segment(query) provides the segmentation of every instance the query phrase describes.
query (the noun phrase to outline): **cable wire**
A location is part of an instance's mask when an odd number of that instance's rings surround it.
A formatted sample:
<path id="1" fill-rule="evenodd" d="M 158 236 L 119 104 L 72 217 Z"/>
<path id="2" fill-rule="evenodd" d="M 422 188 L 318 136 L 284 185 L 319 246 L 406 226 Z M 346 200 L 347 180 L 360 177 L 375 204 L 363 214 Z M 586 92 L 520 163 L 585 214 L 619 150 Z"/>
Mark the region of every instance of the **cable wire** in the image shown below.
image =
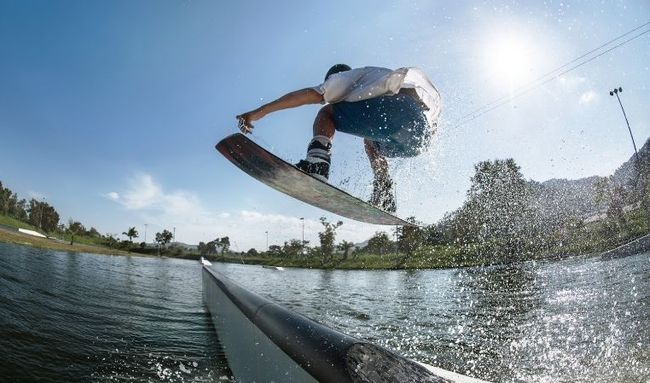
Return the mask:
<path id="1" fill-rule="evenodd" d="M 592 54 L 630 34 L 649 25 L 650 21 L 639 26 L 599 46 L 561 66 L 516 89 L 513 93 L 508 96 L 503 96 L 460 118 L 458 123 L 453 127 L 459 127 L 511 101 L 516 98 L 533 90 L 555 79 L 592 61 L 650 32 L 650 28 L 628 39 L 623 41 L 608 49 L 592 57 L 573 66 L 569 67 L 572 64 Z M 568 67 L 568 69 L 561 70 Z"/>

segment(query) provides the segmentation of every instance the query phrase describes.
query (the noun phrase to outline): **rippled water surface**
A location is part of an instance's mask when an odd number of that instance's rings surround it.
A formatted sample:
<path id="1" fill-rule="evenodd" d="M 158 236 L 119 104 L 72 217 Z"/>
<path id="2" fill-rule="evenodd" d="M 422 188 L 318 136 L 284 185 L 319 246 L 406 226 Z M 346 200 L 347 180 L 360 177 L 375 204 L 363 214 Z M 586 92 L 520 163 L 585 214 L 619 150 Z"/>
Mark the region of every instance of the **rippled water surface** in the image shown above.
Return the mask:
<path id="1" fill-rule="evenodd" d="M 230 374 L 209 316 L 202 305 L 200 268 L 198 263 L 183 260 L 63 253 L 10 245 L 0 243 L 0 381 L 49 381 L 53 382 L 96 381 L 133 381 L 200 382 L 215 381 Z"/>
<path id="2" fill-rule="evenodd" d="M 455 270 L 399 271 L 322 271 L 290 269 L 279 271 L 239 265 L 219 265 L 213 266 L 251 289 L 323 323 L 354 336 L 372 341 L 411 358 L 457 372 L 492 381 L 504 382 L 649 382 L 650 375 L 650 254 L 641 255 L 611 260 L 595 258 L 565 260 L 560 262 L 524 263 L 519 265 Z"/>
<path id="3" fill-rule="evenodd" d="M 212 266 L 245 286 L 314 319 L 362 339 L 368 339 L 406 356 L 447 369 L 493 381 L 518 382 L 647 382 L 650 377 L 650 255 L 641 255 L 611 260 L 593 258 L 476 269 L 416 271 L 332 271 L 289 269 L 280 272 L 255 266 L 216 264 Z M 0 244 L 0 377 L 9 381 L 225 381 L 230 374 L 211 321 L 201 301 L 201 276 L 199 262 L 168 259 L 71 254 Z"/>

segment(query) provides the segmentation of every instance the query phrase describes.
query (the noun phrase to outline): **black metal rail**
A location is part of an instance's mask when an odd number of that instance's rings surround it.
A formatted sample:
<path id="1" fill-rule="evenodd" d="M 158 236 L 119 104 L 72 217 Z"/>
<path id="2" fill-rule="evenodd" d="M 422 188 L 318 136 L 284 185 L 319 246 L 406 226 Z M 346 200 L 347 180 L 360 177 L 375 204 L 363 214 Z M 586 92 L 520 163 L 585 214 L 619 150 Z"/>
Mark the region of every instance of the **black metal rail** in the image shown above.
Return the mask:
<path id="1" fill-rule="evenodd" d="M 208 291 L 217 287 L 241 313 L 240 318 L 222 318 L 231 321 L 248 320 L 256 327 L 299 366 L 319 382 L 451 382 L 434 374 L 419 364 L 396 355 L 380 347 L 354 338 L 325 326 L 283 307 L 247 290 L 225 276 L 209 267 L 203 266 L 203 277 L 204 300 L 210 300 Z M 220 315 L 218 305 L 214 302 L 205 301 L 213 317 Z M 261 361 L 249 360 L 252 365 Z M 252 359 L 257 355 L 252 351 Z M 239 342 L 247 342 L 245 338 Z"/>

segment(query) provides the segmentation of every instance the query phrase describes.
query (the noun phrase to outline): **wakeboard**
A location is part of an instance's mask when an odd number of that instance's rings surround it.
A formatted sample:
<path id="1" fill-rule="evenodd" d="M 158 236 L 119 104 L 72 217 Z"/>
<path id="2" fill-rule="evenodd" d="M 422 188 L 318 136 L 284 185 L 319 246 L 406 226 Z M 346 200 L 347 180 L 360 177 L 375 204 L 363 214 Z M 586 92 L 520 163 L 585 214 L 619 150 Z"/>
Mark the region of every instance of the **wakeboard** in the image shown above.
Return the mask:
<path id="1" fill-rule="evenodd" d="M 335 214 L 358 221 L 372 224 L 385 225 L 405 225 L 412 226 L 413 224 L 378 208 L 338 188 L 320 180 L 302 171 L 258 145 L 241 133 L 236 133 L 222 139 L 216 146 L 217 150 L 225 157 L 247 174 L 267 185 L 285 194 L 311 205 Z"/>

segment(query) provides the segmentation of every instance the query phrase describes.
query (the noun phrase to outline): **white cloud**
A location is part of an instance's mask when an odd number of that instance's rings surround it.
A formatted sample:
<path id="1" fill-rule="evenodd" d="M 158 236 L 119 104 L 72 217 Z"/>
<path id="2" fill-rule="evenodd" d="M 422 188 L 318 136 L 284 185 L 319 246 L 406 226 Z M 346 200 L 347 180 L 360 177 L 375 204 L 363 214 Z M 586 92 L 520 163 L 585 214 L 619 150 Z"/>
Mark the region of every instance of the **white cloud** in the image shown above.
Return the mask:
<path id="1" fill-rule="evenodd" d="M 597 100 L 598 96 L 598 94 L 592 90 L 590 90 L 581 94 L 580 98 L 579 99 L 579 103 L 582 105 L 588 105 Z"/>
<path id="2" fill-rule="evenodd" d="M 110 199 L 119 203 L 128 210 L 159 211 L 172 215 L 182 215 L 199 212 L 201 209 L 199 200 L 193 193 L 182 191 L 165 192 L 160 185 L 156 183 L 151 175 L 147 174 L 138 174 L 129 181 L 129 188 L 121 194 L 116 192 L 109 192 L 106 196 Z"/>
<path id="3" fill-rule="evenodd" d="M 105 194 L 105 196 L 109 199 L 115 201 L 119 200 L 120 197 L 118 193 L 116 192 L 110 192 Z"/>
<path id="4" fill-rule="evenodd" d="M 302 223 L 300 217 L 254 210 L 215 211 L 206 206 L 196 194 L 188 191 L 176 190 L 168 191 L 149 174 L 137 174 L 127 181 L 127 188 L 121 191 L 112 191 L 103 195 L 108 199 L 120 205 L 135 216 L 140 222 L 148 224 L 148 240 L 152 239 L 155 231 L 176 228 L 177 240 L 195 244 L 201 241 L 206 242 L 218 237 L 230 236 L 234 251 L 245 251 L 252 247 L 262 250 L 266 248 L 266 232 L 269 232 L 269 245 L 282 245 L 285 241 L 302 238 Z M 375 231 L 388 229 L 378 226 L 362 224 L 344 219 L 344 225 L 338 229 L 337 242 L 343 239 L 354 242 L 366 241 Z M 305 238 L 312 245 L 318 245 L 318 232 L 322 230 L 322 224 L 316 219 L 305 218 L 304 222 Z M 138 227 L 142 235 L 145 227 Z M 125 227 L 135 223 L 126 222 Z M 335 222 L 339 217 L 329 219 Z"/>

